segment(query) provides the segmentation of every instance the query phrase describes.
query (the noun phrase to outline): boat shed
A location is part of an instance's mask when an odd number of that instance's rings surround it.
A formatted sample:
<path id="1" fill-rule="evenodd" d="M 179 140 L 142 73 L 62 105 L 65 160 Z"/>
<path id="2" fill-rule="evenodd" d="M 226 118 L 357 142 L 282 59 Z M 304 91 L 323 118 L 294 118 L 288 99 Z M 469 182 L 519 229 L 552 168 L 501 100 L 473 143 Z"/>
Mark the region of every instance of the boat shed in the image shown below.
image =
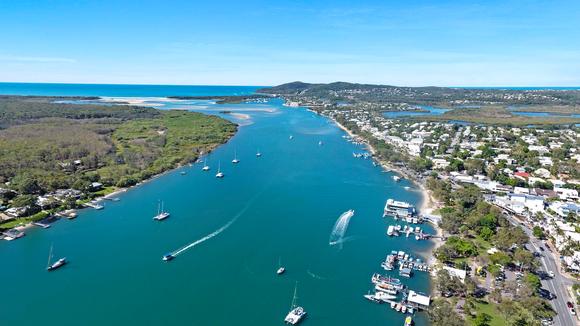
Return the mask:
<path id="1" fill-rule="evenodd" d="M 430 303 L 430 296 L 425 296 L 427 295 L 420 294 L 412 290 L 410 290 L 408 296 L 407 301 L 412 304 L 417 306 L 417 307 L 425 309 L 429 307 Z"/>

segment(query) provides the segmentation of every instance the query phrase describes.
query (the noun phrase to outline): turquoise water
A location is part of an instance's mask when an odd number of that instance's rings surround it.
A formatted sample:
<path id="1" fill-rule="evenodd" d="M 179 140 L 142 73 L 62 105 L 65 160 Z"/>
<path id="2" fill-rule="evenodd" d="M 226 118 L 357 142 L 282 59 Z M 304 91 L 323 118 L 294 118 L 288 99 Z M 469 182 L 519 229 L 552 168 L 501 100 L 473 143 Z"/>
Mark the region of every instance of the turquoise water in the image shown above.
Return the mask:
<path id="1" fill-rule="evenodd" d="M 420 204 L 421 194 L 407 181 L 393 183 L 390 173 L 386 173 L 366 160 L 353 158 L 352 153 L 363 149 L 342 139 L 344 133 L 329 120 L 304 109 L 284 108 L 280 100 L 273 100 L 266 104 L 246 104 L 219 106 L 207 101 L 166 102 L 160 99 L 150 99 L 163 109 L 181 107 L 212 114 L 228 110 L 240 115 L 221 115 L 242 124 L 235 137 L 207 157 L 212 172 L 202 172 L 200 163 L 172 171 L 121 194 L 119 202 L 105 202 L 105 210 L 82 209 L 77 220 L 60 220 L 48 229 L 30 228 L 25 237 L 16 241 L 0 242 L 4 298 L 2 302 L 2 324 L 32 325 L 57 323 L 61 325 L 234 325 L 281 325 L 291 303 L 295 282 L 298 282 L 298 301 L 310 314 L 302 325 L 402 325 L 405 317 L 386 306 L 368 302 L 362 297 L 371 287 L 370 276 L 381 271 L 380 263 L 391 250 L 403 250 L 424 256 L 432 244 L 408 238 L 386 238 L 386 226 L 395 222 L 381 217 L 385 200 L 390 197 Z M 329 238 L 336 220 L 348 209 L 355 209 L 341 246 L 329 246 Z M 66 256 L 71 263 L 56 272 L 45 272 L 47 256 L 52 243 L 56 257 Z M 167 263 L 161 261 L 162 255 L 204 238 L 218 230 L 224 231 L 188 250 Z M 429 291 L 429 280 L 426 274 L 417 271 L 414 278 L 402 280 L 414 290 Z M 159 200 L 163 200 L 172 217 L 162 222 L 152 221 Z M 282 276 L 275 275 L 279 259 L 288 271 Z M 226 178 L 220 180 L 214 177 L 219 161 Z M 419 314 L 415 319 L 418 325 L 426 325 L 425 315 Z M 237 165 L 231 163 L 235 150 L 241 162 Z M 260 158 L 254 156 L 258 148 L 264 155 Z"/>
<path id="2" fill-rule="evenodd" d="M 421 109 L 428 110 L 428 112 L 401 111 L 397 111 L 385 112 L 383 114 L 384 117 L 392 119 L 392 118 L 409 117 L 419 116 L 432 115 L 440 115 L 450 110 L 446 109 L 429 106 L 420 106 Z"/>

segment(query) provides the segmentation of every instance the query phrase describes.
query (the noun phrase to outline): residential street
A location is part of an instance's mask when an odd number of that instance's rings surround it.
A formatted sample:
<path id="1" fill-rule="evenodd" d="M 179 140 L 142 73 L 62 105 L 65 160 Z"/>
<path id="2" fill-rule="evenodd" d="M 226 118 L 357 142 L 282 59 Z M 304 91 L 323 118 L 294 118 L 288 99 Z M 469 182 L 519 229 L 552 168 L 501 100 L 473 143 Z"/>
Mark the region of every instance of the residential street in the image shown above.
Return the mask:
<path id="1" fill-rule="evenodd" d="M 516 220 L 511 216 L 506 216 L 512 224 L 517 225 L 522 227 L 530 239 L 531 249 L 536 252 L 540 252 L 543 254 L 539 258 L 541 265 L 540 269 L 546 272 L 550 271 L 554 272 L 554 278 L 542 280 L 542 287 L 553 293 L 557 297 L 550 301 L 557 314 L 554 318 L 555 325 L 570 326 L 580 325 L 577 318 L 570 313 L 566 305 L 567 300 L 573 302 L 572 298 L 569 297 L 566 287 L 571 286 L 574 282 L 574 281 L 564 277 L 559 271 L 556 261 L 557 257 L 555 257 L 552 251 L 540 240 L 534 237 L 530 228 Z M 544 252 L 539 248 L 543 246 Z"/>

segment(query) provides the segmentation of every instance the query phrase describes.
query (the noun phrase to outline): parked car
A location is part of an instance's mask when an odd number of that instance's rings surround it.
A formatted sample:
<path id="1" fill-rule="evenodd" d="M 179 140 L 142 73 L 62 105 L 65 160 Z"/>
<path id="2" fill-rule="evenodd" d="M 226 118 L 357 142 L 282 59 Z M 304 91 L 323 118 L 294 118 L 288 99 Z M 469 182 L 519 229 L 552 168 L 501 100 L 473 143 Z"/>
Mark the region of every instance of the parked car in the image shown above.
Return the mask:
<path id="1" fill-rule="evenodd" d="M 543 288 L 539 288 L 541 289 L 538 289 L 538 294 L 541 298 L 549 300 L 552 300 L 556 298 L 556 296 L 548 290 Z"/>

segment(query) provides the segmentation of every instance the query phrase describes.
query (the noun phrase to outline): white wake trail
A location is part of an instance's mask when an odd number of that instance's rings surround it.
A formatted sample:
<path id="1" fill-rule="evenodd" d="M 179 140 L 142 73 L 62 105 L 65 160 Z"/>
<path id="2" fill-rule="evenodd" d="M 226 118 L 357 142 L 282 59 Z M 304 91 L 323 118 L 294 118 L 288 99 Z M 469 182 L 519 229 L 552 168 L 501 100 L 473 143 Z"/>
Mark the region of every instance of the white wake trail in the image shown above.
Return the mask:
<path id="1" fill-rule="evenodd" d="M 230 227 L 234 223 L 238 220 L 237 219 L 245 213 L 256 199 L 264 191 L 262 191 L 251 199 L 252 200 L 248 201 L 245 207 L 229 221 L 224 225 L 215 231 L 177 250 L 170 254 L 175 257 L 180 254 L 208 240 L 218 235 Z"/>
<path id="2" fill-rule="evenodd" d="M 343 239 L 349 224 L 350 220 L 354 214 L 354 210 L 350 210 L 340 215 L 336 222 L 330 235 L 329 241 L 329 245 L 333 246 L 339 244 L 340 246 L 343 242 Z"/>

